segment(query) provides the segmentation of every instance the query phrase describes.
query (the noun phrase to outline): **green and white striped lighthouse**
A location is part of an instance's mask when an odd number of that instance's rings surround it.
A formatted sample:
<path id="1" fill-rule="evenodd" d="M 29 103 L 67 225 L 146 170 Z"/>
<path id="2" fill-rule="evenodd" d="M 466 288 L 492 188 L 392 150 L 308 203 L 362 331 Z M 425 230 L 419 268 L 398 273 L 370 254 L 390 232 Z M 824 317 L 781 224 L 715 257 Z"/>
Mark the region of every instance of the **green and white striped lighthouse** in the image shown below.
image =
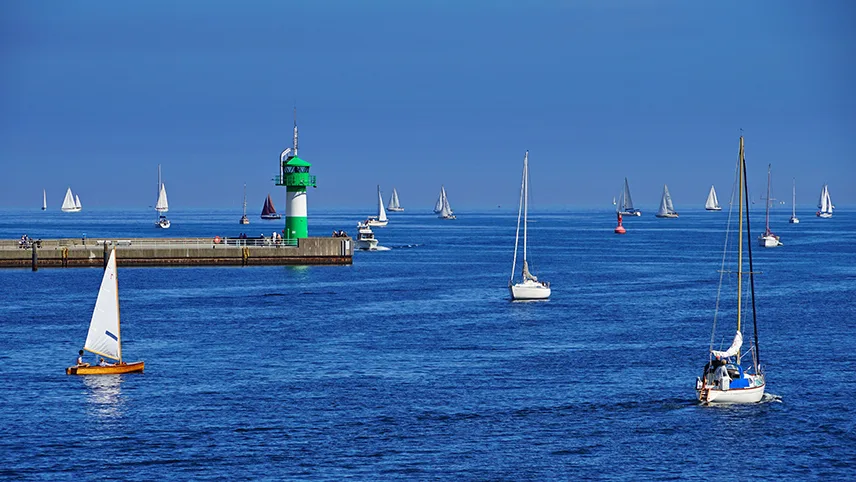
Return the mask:
<path id="1" fill-rule="evenodd" d="M 287 192 L 285 209 L 286 213 L 285 227 L 283 239 L 286 244 L 297 244 L 297 239 L 308 237 L 306 187 L 316 187 L 316 176 L 308 174 L 311 164 L 298 157 L 298 131 L 295 112 L 293 139 L 293 147 L 284 150 L 280 157 L 280 174 L 274 179 L 277 186 L 285 186 Z"/>

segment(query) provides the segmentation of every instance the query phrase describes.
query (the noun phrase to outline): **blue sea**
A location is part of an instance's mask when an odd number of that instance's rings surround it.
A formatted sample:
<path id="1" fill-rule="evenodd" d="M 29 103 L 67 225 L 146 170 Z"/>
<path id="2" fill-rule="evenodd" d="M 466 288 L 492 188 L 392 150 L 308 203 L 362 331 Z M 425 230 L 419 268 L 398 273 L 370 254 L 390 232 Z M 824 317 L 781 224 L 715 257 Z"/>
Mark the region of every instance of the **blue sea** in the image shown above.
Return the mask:
<path id="1" fill-rule="evenodd" d="M 624 221 L 628 234 L 615 236 L 612 210 L 532 211 L 529 223 L 533 272 L 552 283 L 552 298 L 547 302 L 512 303 L 506 288 L 511 269 L 516 211 L 457 212 L 458 220 L 442 221 L 426 211 L 391 214 L 389 227 L 374 229 L 386 251 L 356 253 L 351 266 L 124 268 L 118 261 L 124 359 L 146 361 L 145 374 L 95 377 L 65 376 L 84 341 L 102 274 L 98 268 L 0 269 L 0 478 L 12 480 L 357 479 L 476 480 L 675 479 L 851 479 L 856 471 L 856 336 L 856 211 L 840 209 L 828 221 L 800 211 L 801 225 L 788 225 L 789 212 L 775 211 L 770 224 L 785 245 L 775 249 L 754 249 L 760 355 L 767 372 L 767 397 L 755 406 L 704 407 L 695 402 L 694 382 L 707 360 L 727 214 L 682 209 L 680 219 L 655 219 L 652 211 Z M 92 210 L 74 214 L 6 209 L 0 217 L 0 238 L 191 236 L 256 235 L 282 229 L 281 221 L 238 226 L 239 211 L 171 211 L 172 229 L 157 232 L 150 211 Z M 355 223 L 369 213 L 310 210 L 310 235 L 326 236 L 336 228 L 355 234 Z M 753 217 L 753 238 L 764 228 L 761 212 Z"/>

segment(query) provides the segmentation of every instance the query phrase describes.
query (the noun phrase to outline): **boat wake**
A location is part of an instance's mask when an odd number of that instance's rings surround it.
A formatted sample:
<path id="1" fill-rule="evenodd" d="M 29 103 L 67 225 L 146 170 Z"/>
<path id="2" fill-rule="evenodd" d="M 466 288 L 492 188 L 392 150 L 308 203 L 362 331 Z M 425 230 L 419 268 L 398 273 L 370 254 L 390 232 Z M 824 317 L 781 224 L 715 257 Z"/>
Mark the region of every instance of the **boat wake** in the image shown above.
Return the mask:
<path id="1" fill-rule="evenodd" d="M 782 402 L 782 398 L 781 396 L 770 393 L 765 393 L 759 403 L 784 403 Z"/>

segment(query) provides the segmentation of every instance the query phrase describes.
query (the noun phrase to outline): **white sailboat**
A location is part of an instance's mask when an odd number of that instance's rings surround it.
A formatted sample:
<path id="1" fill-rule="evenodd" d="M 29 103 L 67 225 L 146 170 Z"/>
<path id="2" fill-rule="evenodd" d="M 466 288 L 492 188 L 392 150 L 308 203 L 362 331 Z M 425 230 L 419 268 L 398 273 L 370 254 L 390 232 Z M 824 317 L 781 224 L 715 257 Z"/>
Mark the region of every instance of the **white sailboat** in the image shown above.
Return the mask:
<path id="1" fill-rule="evenodd" d="M 780 237 L 771 232 L 770 228 L 769 219 L 770 208 L 774 199 L 771 196 L 771 165 L 768 164 L 768 172 L 767 195 L 765 201 L 766 206 L 765 217 L 765 231 L 758 239 L 760 246 L 763 247 L 768 248 L 781 246 Z"/>
<path id="2" fill-rule="evenodd" d="M 67 190 L 61 209 L 64 212 L 79 212 L 82 208 L 79 201 L 79 197 L 75 202 L 75 197 L 72 192 L 70 186 Z"/>
<path id="3" fill-rule="evenodd" d="M 789 221 L 789 223 L 793 224 L 797 224 L 799 223 L 799 219 L 797 217 L 795 213 L 795 177 L 793 180 L 793 187 L 792 208 L 792 215 Z"/>
<path id="4" fill-rule="evenodd" d="M 444 186 L 441 186 L 441 190 L 437 200 L 434 207 L 433 211 L 435 214 L 439 214 L 442 210 L 444 203 L 444 199 L 446 196 Z"/>
<path id="5" fill-rule="evenodd" d="M 664 187 L 660 205 L 658 212 L 656 213 L 656 217 L 661 218 L 678 218 L 678 213 L 674 209 L 670 195 L 667 187 L 664 183 Z"/>
<path id="6" fill-rule="evenodd" d="M 456 219 L 456 218 L 448 200 L 444 186 L 441 186 L 441 206 L 438 217 L 441 219 L 452 220 Z"/>
<path id="7" fill-rule="evenodd" d="M 831 200 L 828 188 L 828 184 L 825 183 L 822 188 L 818 204 L 818 208 L 821 209 L 815 214 L 821 218 L 831 218 L 833 213 L 833 209 L 834 207 Z"/>
<path id="8" fill-rule="evenodd" d="M 718 200 L 714 186 L 712 185 L 709 192 L 705 205 L 705 209 L 709 211 L 721 211 L 721 207 Z"/>
<path id="9" fill-rule="evenodd" d="M 541 281 L 529 271 L 528 260 L 528 210 L 529 184 L 528 151 L 526 151 L 524 158 L 519 209 L 517 223 L 512 271 L 508 286 L 513 300 L 529 300 L 548 299 L 551 293 L 550 283 Z M 522 278 L 520 282 L 514 283 L 519 240 L 520 236 L 521 216 L 523 221 L 523 245 Z"/>
<path id="10" fill-rule="evenodd" d="M 403 212 L 404 208 L 401 207 L 397 191 L 395 188 L 393 188 L 391 197 L 388 205 L 387 210 L 391 212 Z"/>
<path id="11" fill-rule="evenodd" d="M 246 208 L 247 204 L 246 197 L 246 184 L 244 184 L 243 208 L 243 213 L 241 219 L 240 218 L 239 224 L 244 225 L 251 223 L 250 222 L 246 214 Z"/>
<path id="12" fill-rule="evenodd" d="M 41 208 L 44 212 L 47 208 L 46 197 L 46 190 L 43 189 L 43 203 Z"/>
<path id="13" fill-rule="evenodd" d="M 103 275 L 84 348 L 87 351 L 116 361 L 116 364 L 101 366 L 91 366 L 87 364 L 80 364 L 66 368 L 66 373 L 79 375 L 116 374 L 136 372 L 142 372 L 144 368 L 144 362 L 124 363 L 122 356 L 120 321 L 116 257 L 115 247 L 111 253 Z"/>
<path id="14" fill-rule="evenodd" d="M 163 213 L 165 213 L 169 210 L 167 195 L 165 185 L 161 179 L 161 167 L 159 163 L 158 168 L 158 195 L 155 209 L 158 215 L 156 226 L 160 228 L 166 229 L 170 227 L 171 223 Z"/>
<path id="15" fill-rule="evenodd" d="M 75 207 L 78 211 L 82 209 L 82 206 L 80 200 L 79 195 L 76 194 L 75 197 Z"/>
<path id="16" fill-rule="evenodd" d="M 625 177 L 624 189 L 619 196 L 619 199 L 617 204 L 619 213 L 623 216 L 641 216 L 641 210 L 634 209 L 632 199 L 630 193 L 628 179 Z"/>
<path id="17" fill-rule="evenodd" d="M 381 192 L 379 184 L 377 188 L 378 200 L 378 216 L 370 216 L 366 221 L 366 225 L 373 227 L 384 227 L 388 225 L 388 220 L 384 206 Z"/>
<path id="18" fill-rule="evenodd" d="M 737 277 L 736 330 L 731 345 L 725 351 L 713 349 L 716 338 L 716 320 L 720 303 L 719 295 L 717 295 L 717 311 L 714 315 L 714 329 L 709 347 L 708 361 L 704 368 L 703 375 L 696 379 L 696 389 L 698 400 L 704 404 L 737 403 L 756 403 L 762 399 L 765 389 L 765 376 L 760 365 L 754 285 L 754 269 L 752 259 L 751 242 L 747 242 L 749 263 L 749 273 L 743 272 L 743 248 L 744 202 L 747 241 L 751 240 L 749 225 L 749 200 L 745 176 L 744 142 L 741 135 L 739 147 L 738 176 L 738 212 Z M 741 352 L 744 340 L 743 331 L 743 278 L 748 273 L 751 289 L 752 301 L 751 305 L 754 339 L 747 351 Z M 725 263 L 730 239 L 726 234 L 725 252 L 720 271 L 720 294 L 726 270 Z M 746 355 L 751 355 L 751 364 L 744 368 L 742 361 Z"/>

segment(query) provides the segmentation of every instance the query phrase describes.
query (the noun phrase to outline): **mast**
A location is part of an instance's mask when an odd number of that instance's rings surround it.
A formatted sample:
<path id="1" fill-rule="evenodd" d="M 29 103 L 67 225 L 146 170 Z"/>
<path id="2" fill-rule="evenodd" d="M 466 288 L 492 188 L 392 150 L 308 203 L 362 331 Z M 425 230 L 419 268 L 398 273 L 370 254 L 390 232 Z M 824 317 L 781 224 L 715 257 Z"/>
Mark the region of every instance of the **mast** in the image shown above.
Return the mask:
<path id="1" fill-rule="evenodd" d="M 296 119 L 296 107 L 295 105 L 293 112 L 294 125 L 293 130 L 293 149 L 295 158 L 298 154 L 298 129 Z"/>
<path id="2" fill-rule="evenodd" d="M 160 194 L 161 176 L 161 166 L 162 165 L 158 164 L 158 176 L 156 192 L 156 204 L 155 208 L 156 214 L 156 222 L 159 222 L 159 215 L 160 211 L 158 210 L 157 201 L 159 201 Z"/>
<path id="3" fill-rule="evenodd" d="M 739 219 L 738 242 L 738 267 L 737 272 L 738 276 L 737 285 L 738 289 L 737 300 L 737 332 L 741 332 L 742 298 L 742 263 L 743 241 L 743 233 L 742 229 L 743 223 L 743 213 L 744 189 L 747 189 L 745 183 L 744 138 L 740 135 L 739 144 L 739 166 L 740 171 L 739 178 Z M 748 212 L 748 193 L 747 191 L 746 199 Z M 737 359 L 740 360 L 740 352 L 738 349 Z"/>
<path id="4" fill-rule="evenodd" d="M 748 244 L 748 250 L 750 270 L 750 284 L 752 303 L 752 311 L 754 338 L 754 359 L 753 364 L 756 374 L 760 374 L 760 364 L 758 334 L 754 285 L 754 273 L 751 244 L 751 233 L 749 217 L 749 212 L 748 185 L 744 185 L 747 190 L 746 203 L 746 213 L 747 237 L 750 241 Z M 741 158 L 743 166 L 742 169 L 742 176 L 746 178 L 746 171 L 745 160 L 743 157 L 742 140 L 741 136 Z M 739 359 L 739 351 L 738 353 L 738 361 Z"/>
<path id="5" fill-rule="evenodd" d="M 768 164 L 768 181 L 766 201 L 765 227 L 765 234 L 770 233 L 769 224 L 769 213 L 771 201 L 771 164 Z"/>
<path id="6" fill-rule="evenodd" d="M 116 300 L 116 313 L 117 317 L 116 321 L 117 325 L 117 350 L 119 362 L 121 365 L 122 361 L 121 332 L 121 323 L 120 308 L 118 294 L 118 271 L 116 268 L 116 250 L 114 246 L 111 255 L 112 260 L 113 276 L 115 289 L 114 289 Z"/>
<path id="7" fill-rule="evenodd" d="M 524 159 L 524 192 L 523 201 L 524 223 L 524 233 L 523 252 L 524 268 L 526 268 L 527 256 L 527 236 L 528 232 L 527 228 L 528 224 L 528 202 L 529 190 L 528 167 L 528 151 L 527 149 Z"/>
<path id="8" fill-rule="evenodd" d="M 514 250 L 514 255 L 511 276 L 509 280 L 509 286 L 511 288 L 516 268 L 516 260 L 519 242 L 520 224 L 523 207 L 524 191 L 525 187 L 526 165 L 526 159 L 528 156 L 528 150 L 524 160 L 524 167 L 521 181 L 520 196 L 517 224 L 516 230 Z"/>
<path id="9" fill-rule="evenodd" d="M 795 178 L 793 178 L 793 189 L 792 208 L 792 217 L 795 217 Z"/>
<path id="10" fill-rule="evenodd" d="M 243 216 L 246 216 L 246 204 L 247 206 L 246 197 L 246 184 L 244 184 L 244 188 L 243 205 Z"/>

